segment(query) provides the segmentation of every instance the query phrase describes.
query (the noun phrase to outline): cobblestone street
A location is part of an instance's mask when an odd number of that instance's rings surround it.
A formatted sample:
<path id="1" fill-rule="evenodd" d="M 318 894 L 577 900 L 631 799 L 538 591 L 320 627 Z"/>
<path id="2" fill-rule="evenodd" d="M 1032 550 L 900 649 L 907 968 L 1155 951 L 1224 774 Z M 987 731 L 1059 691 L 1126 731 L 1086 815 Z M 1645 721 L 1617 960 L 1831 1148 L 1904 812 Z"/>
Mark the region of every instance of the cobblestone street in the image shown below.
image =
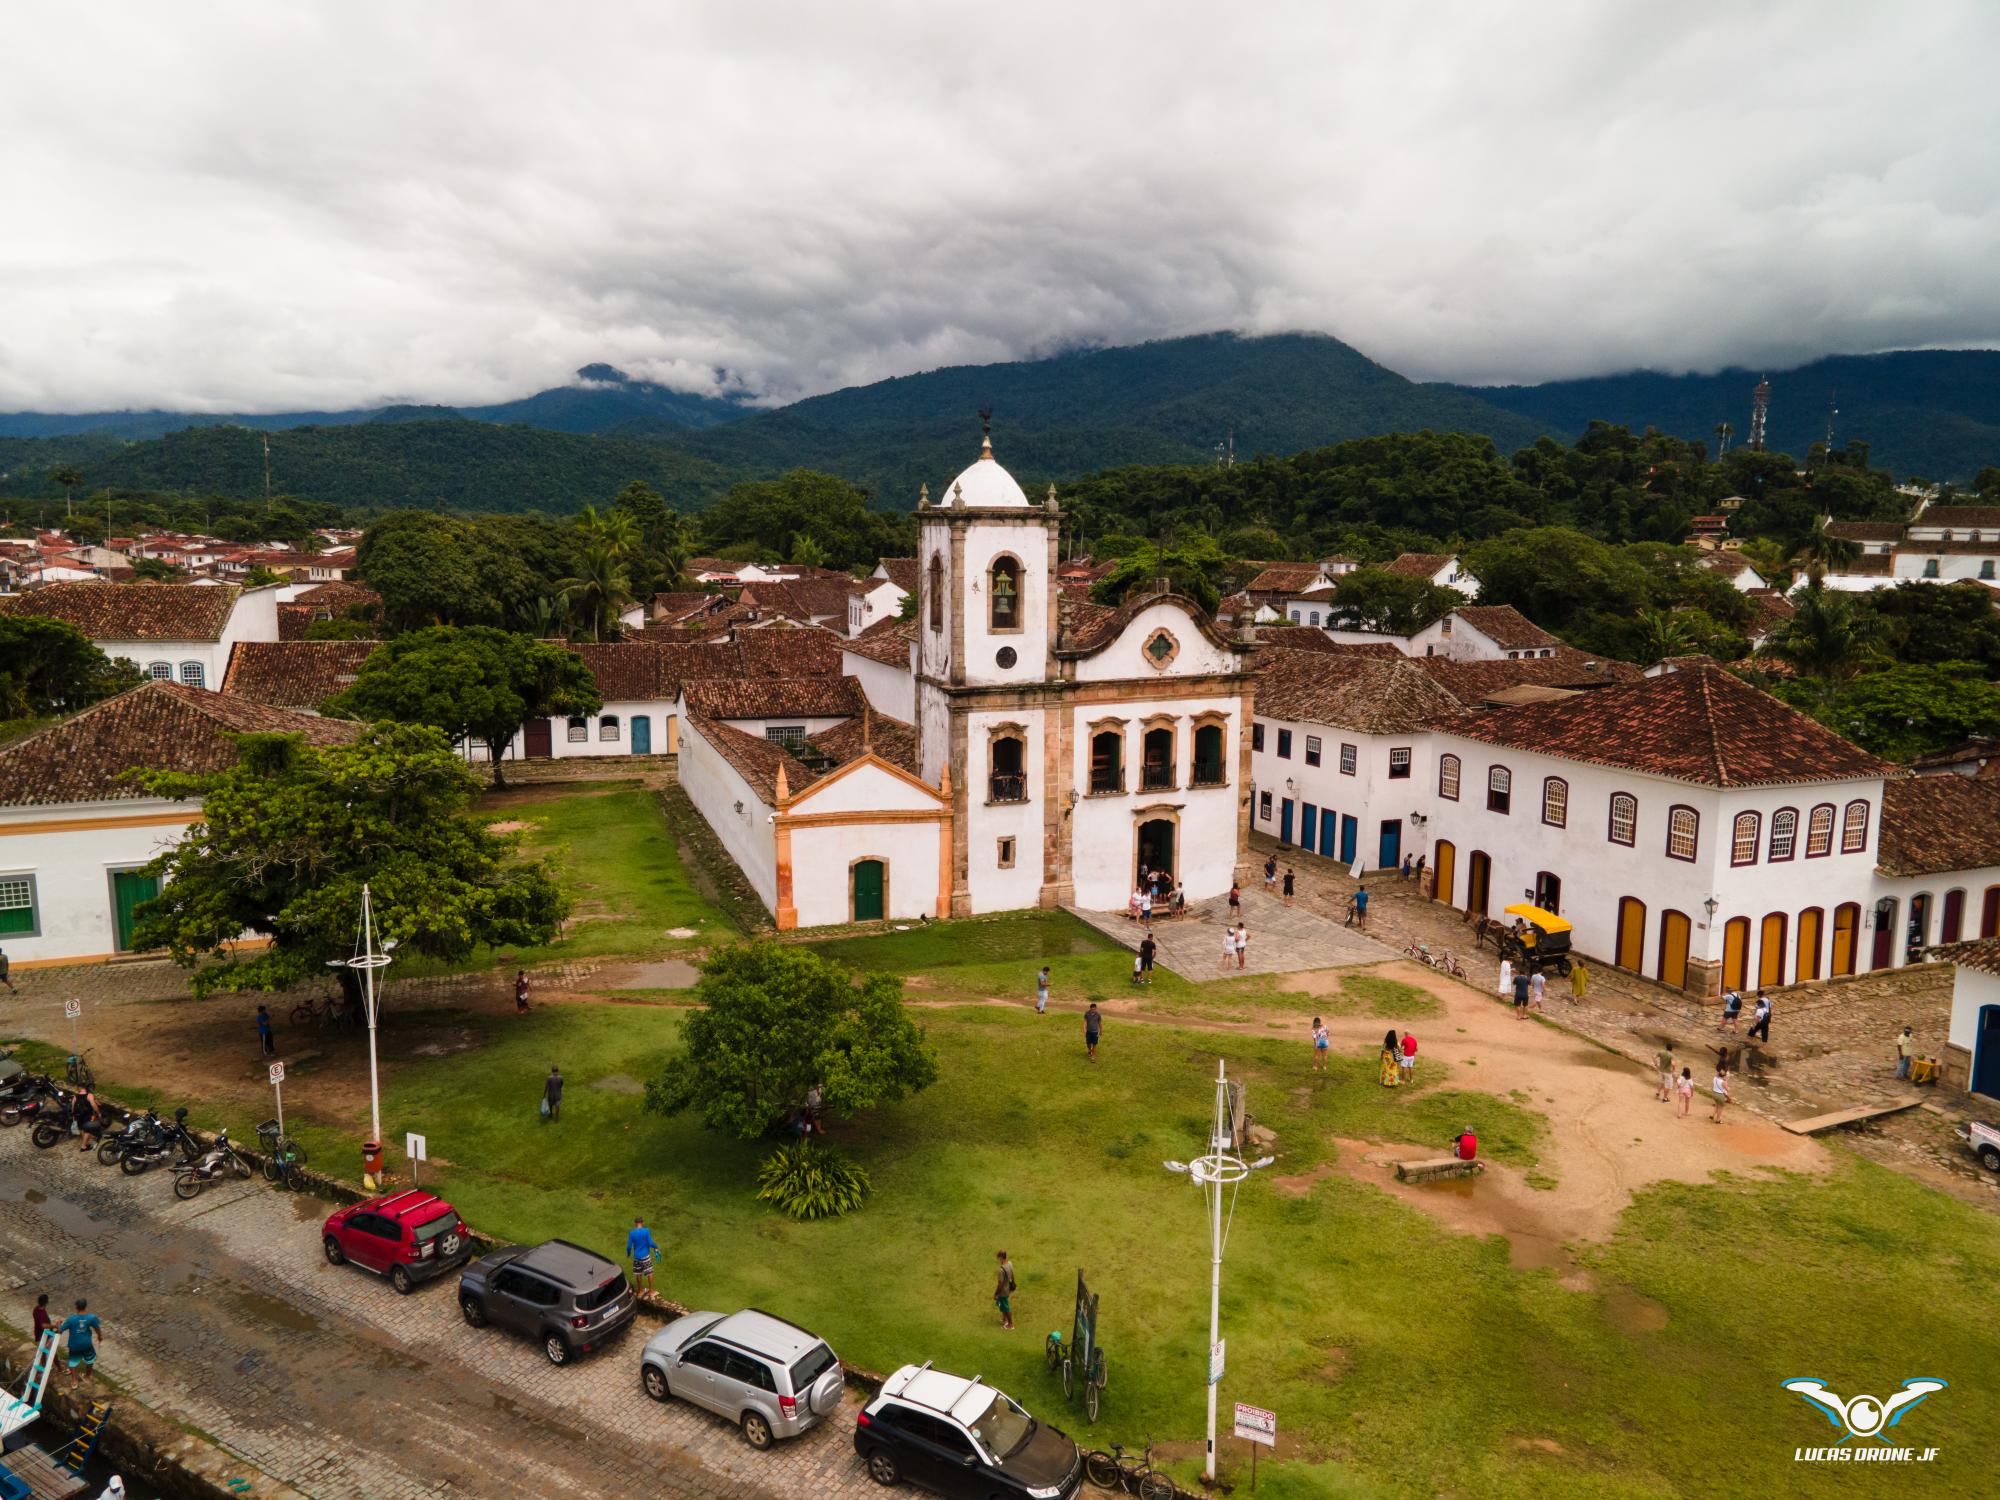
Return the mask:
<path id="1" fill-rule="evenodd" d="M 223 1184 L 190 1202 L 177 1201 L 163 1172 L 129 1179 L 70 1149 L 34 1150 L 25 1129 L 0 1131 L 0 1263 L 11 1321 L 25 1328 L 36 1291 L 47 1291 L 58 1309 L 85 1295 L 105 1322 L 100 1369 L 157 1412 L 204 1432 L 260 1472 L 323 1500 L 406 1500 L 420 1496 L 730 1497 L 748 1500 L 873 1494 L 849 1446 L 854 1400 L 809 1435 L 759 1455 L 723 1422 L 678 1403 L 654 1404 L 637 1385 L 638 1354 L 653 1326 L 642 1320 L 605 1351 L 558 1370 L 529 1342 L 462 1324 L 449 1276 L 404 1298 L 368 1274 L 326 1266 L 317 1244 L 325 1201 L 276 1193 L 259 1181 Z"/>

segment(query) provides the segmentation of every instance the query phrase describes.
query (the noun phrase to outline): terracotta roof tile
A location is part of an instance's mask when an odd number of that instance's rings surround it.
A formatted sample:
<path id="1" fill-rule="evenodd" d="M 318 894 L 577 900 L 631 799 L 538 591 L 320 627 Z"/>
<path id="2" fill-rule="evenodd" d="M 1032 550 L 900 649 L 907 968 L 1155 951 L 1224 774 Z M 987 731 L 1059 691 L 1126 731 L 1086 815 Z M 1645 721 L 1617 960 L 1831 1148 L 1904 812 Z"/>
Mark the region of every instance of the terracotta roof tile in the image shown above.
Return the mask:
<path id="1" fill-rule="evenodd" d="M 831 717 L 841 718 L 861 713 L 865 700 L 856 679 L 795 677 L 763 680 L 699 679 L 684 682 L 683 693 L 689 712 L 704 718 L 720 720 Z"/>
<path id="2" fill-rule="evenodd" d="M 1541 649 L 1561 645 L 1559 639 L 1535 625 L 1511 605 L 1463 606 L 1452 611 L 1453 615 L 1486 636 L 1504 649 Z"/>
<path id="3" fill-rule="evenodd" d="M 1486 700 L 1496 692 L 1524 683 L 1576 689 L 1599 689 L 1618 682 L 1637 680 L 1642 674 L 1638 666 L 1608 658 L 1596 657 L 1561 643 L 1552 657 L 1516 659 L 1460 661 L 1438 656 L 1411 658 L 1419 667 L 1462 701 L 1470 704 Z"/>
<path id="4" fill-rule="evenodd" d="M 1892 876 L 1912 876 L 2000 867 L 2000 783 L 1950 774 L 1901 778 L 1885 784 L 1878 863 L 1883 873 Z"/>
<path id="5" fill-rule="evenodd" d="M 1332 655 L 1289 651 L 1272 653 L 1265 661 L 1255 684 L 1254 710 L 1259 717 L 1325 725 L 1372 733 L 1405 732 L 1443 723 L 1463 713 L 1461 702 L 1405 658 L 1392 661 L 1352 654 Z"/>
<path id="6" fill-rule="evenodd" d="M 1932 947 L 1928 956 L 1945 960 L 1990 974 L 2000 975 L 2000 937 L 1996 937 Z"/>
<path id="7" fill-rule="evenodd" d="M 787 751 L 781 744 L 737 729 L 725 723 L 691 715 L 686 726 L 713 747 L 753 788 L 767 805 L 775 804 L 777 772 L 783 767 L 789 792 L 796 793 L 820 776 Z"/>
<path id="8" fill-rule="evenodd" d="M 0 751 L 0 805 L 37 805 L 140 798 L 148 794 L 122 776 L 133 769 L 168 769 L 193 773 L 220 771 L 234 764 L 238 756 L 231 735 L 245 733 L 299 733 L 312 745 L 351 742 L 361 727 L 353 722 L 302 715 L 237 697 L 150 680 Z"/>
<path id="9" fill-rule="evenodd" d="M 1306 652 L 1320 654 L 1336 654 L 1346 649 L 1321 630 L 1310 627 L 1270 625 L 1255 628 L 1255 637 L 1260 646 L 1292 652 Z M 1400 658 L 1403 654 L 1391 645 L 1386 647 L 1390 655 Z"/>
<path id="10" fill-rule="evenodd" d="M 905 670 L 910 670 L 912 637 L 901 628 L 908 623 L 893 618 L 877 622 L 859 635 L 842 641 L 842 649 L 878 662 Z"/>
<path id="11" fill-rule="evenodd" d="M 2000 506 L 1933 506 L 1926 507 L 1910 524 L 1918 526 L 1953 528 L 2000 527 Z"/>
<path id="12" fill-rule="evenodd" d="M 1380 566 L 1382 571 L 1402 576 L 1429 578 L 1453 561 L 1451 554 L 1430 554 L 1406 552 L 1388 563 Z"/>
<path id="13" fill-rule="evenodd" d="M 880 567 L 889 580 L 908 593 L 917 593 L 919 578 L 919 560 L 914 557 L 880 558 Z"/>
<path id="14" fill-rule="evenodd" d="M 846 620 L 849 599 L 857 590 L 856 582 L 850 578 L 835 579 L 813 578 L 789 582 L 769 583 L 756 582 L 744 584 L 738 603 L 769 614 L 779 614 L 806 624 L 827 619 Z"/>
<path id="15" fill-rule="evenodd" d="M 1293 594 L 1301 592 L 1320 579 L 1322 571 L 1317 563 L 1280 563 L 1268 565 L 1243 585 L 1242 592 L 1253 594 Z"/>
<path id="16" fill-rule="evenodd" d="M 576 643 L 568 648 L 587 665 L 604 702 L 667 702 L 677 697 L 679 682 L 668 670 L 664 651 L 652 643 Z"/>
<path id="17" fill-rule="evenodd" d="M 918 775 L 917 737 L 913 726 L 881 714 L 870 713 L 867 717 L 868 748 L 880 758 L 914 775 Z M 857 758 L 863 753 L 864 719 L 856 716 L 835 727 L 808 737 L 807 743 L 829 758 L 837 767 Z"/>
<path id="18" fill-rule="evenodd" d="M 1115 641 L 1130 622 L 1152 605 L 1165 602 L 1178 605 L 1190 621 L 1211 643 L 1225 650 L 1237 650 L 1204 611 L 1187 597 L 1170 591 L 1157 593 L 1135 592 L 1115 609 L 1063 596 L 1059 601 L 1059 655 L 1089 655 Z"/>
<path id="19" fill-rule="evenodd" d="M 1771 786 L 1898 775 L 1899 771 L 1782 702 L 1717 667 L 1703 665 L 1580 695 L 1560 703 L 1501 709 L 1452 725 L 1449 732 L 1486 743 L 1718 787 Z"/>
<path id="20" fill-rule="evenodd" d="M 0 610 L 17 615 L 42 615 L 64 620 L 95 641 L 219 641 L 241 590 L 236 585 L 203 585 L 160 583 L 69 582 L 50 584 L 27 595 L 0 598 Z"/>
<path id="21" fill-rule="evenodd" d="M 1906 529 L 1905 524 L 1892 522 L 1836 521 L 1827 524 L 1824 529 L 1830 536 L 1858 542 L 1898 542 L 1903 539 Z"/>
<path id="22" fill-rule="evenodd" d="M 220 689 L 223 693 L 273 707 L 314 712 L 325 699 L 351 685 L 360 668 L 380 642 L 362 641 L 322 641 L 236 642 Z"/>

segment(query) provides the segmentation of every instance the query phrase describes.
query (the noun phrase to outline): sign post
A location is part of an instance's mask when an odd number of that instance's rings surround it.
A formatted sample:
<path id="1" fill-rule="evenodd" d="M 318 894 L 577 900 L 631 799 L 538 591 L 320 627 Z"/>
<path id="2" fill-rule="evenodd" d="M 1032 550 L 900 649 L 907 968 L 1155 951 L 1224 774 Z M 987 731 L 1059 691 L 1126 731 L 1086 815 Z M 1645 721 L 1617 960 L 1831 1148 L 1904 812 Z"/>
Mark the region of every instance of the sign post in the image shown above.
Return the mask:
<path id="1" fill-rule="evenodd" d="M 269 1066 L 269 1079 L 276 1097 L 276 1120 L 280 1138 L 284 1137 L 284 1126 L 282 1108 L 282 1084 L 285 1074 L 283 1061 L 274 1061 Z"/>
<path id="2" fill-rule="evenodd" d="M 78 1029 L 78 1025 L 82 1011 L 81 1000 L 73 998 L 64 1001 L 64 1014 L 71 1024 L 72 1030 L 72 1055 L 80 1055 Z"/>
<path id="3" fill-rule="evenodd" d="M 1238 1402 L 1235 1406 L 1234 1435 L 1252 1444 L 1251 1491 L 1255 1493 L 1258 1453 L 1259 1447 L 1275 1447 L 1276 1435 L 1276 1417 L 1274 1412 Z"/>
<path id="4" fill-rule="evenodd" d="M 417 1164 L 427 1160 L 427 1141 L 424 1135 L 412 1132 L 406 1134 L 406 1154 L 411 1163 L 413 1187 L 420 1186 Z"/>

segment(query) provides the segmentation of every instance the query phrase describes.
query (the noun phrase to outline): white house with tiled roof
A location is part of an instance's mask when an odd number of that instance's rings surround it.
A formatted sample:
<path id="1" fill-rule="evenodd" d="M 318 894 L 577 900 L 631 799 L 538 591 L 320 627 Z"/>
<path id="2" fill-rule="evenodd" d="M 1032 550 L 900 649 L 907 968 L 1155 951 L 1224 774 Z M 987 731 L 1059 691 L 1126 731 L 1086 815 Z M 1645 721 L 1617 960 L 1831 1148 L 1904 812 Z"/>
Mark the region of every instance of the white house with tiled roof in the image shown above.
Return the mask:
<path id="1" fill-rule="evenodd" d="M 0 945 L 16 968 L 108 958 L 130 949 L 134 910 L 158 889 L 139 869 L 180 839 L 186 826 L 200 816 L 199 803 L 152 796 L 127 777 L 134 769 L 166 769 L 196 773 L 223 770 L 237 758 L 233 735 L 249 732 L 299 733 L 315 745 L 345 742 L 357 732 L 353 724 L 292 713 L 221 694 L 154 680 L 0 750 Z"/>
<path id="2" fill-rule="evenodd" d="M 281 585 L 247 589 L 230 585 L 81 582 L 54 584 L 23 595 L 0 598 L 0 609 L 10 613 L 42 615 L 66 621 L 92 640 L 108 657 L 129 660 L 154 679 L 210 690 L 220 687 L 234 645 L 240 641 L 277 641 L 280 637 L 278 611 Z"/>
<path id="3" fill-rule="evenodd" d="M 1469 598 L 1476 598 L 1480 590 L 1480 581 L 1465 568 L 1460 558 L 1453 554 L 1404 553 L 1382 566 L 1383 571 L 1400 576 L 1420 578 L 1436 586 L 1453 589 Z"/>

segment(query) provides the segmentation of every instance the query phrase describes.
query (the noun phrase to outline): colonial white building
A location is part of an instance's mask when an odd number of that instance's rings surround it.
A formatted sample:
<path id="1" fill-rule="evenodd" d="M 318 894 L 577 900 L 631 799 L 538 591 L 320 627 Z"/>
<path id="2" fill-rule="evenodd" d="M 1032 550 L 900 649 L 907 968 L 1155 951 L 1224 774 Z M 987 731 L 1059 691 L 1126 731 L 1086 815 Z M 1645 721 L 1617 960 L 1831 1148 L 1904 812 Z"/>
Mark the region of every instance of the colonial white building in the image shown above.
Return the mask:
<path id="1" fill-rule="evenodd" d="M 215 585 L 84 582 L 53 584 L 24 595 L 0 598 L 0 608 L 12 613 L 50 616 L 73 625 L 109 656 L 129 660 L 154 679 L 210 690 L 218 689 L 236 642 L 279 640 L 278 606 L 282 584 L 249 589 L 233 585 Z"/>
<path id="2" fill-rule="evenodd" d="M 1172 872 L 1193 900 L 1221 894 L 1232 882 L 1248 816 L 1245 737 L 1249 687 L 1243 643 L 1227 638 L 1198 606 L 1171 591 L 1136 594 L 1116 611 L 1072 597 L 1055 586 L 1060 511 L 1053 491 L 1037 506 L 993 458 L 990 443 L 934 504 L 921 498 L 916 723 L 919 777 L 954 791 L 951 910 L 958 914 L 1073 903 L 1098 910 L 1123 905 L 1142 865 Z"/>

